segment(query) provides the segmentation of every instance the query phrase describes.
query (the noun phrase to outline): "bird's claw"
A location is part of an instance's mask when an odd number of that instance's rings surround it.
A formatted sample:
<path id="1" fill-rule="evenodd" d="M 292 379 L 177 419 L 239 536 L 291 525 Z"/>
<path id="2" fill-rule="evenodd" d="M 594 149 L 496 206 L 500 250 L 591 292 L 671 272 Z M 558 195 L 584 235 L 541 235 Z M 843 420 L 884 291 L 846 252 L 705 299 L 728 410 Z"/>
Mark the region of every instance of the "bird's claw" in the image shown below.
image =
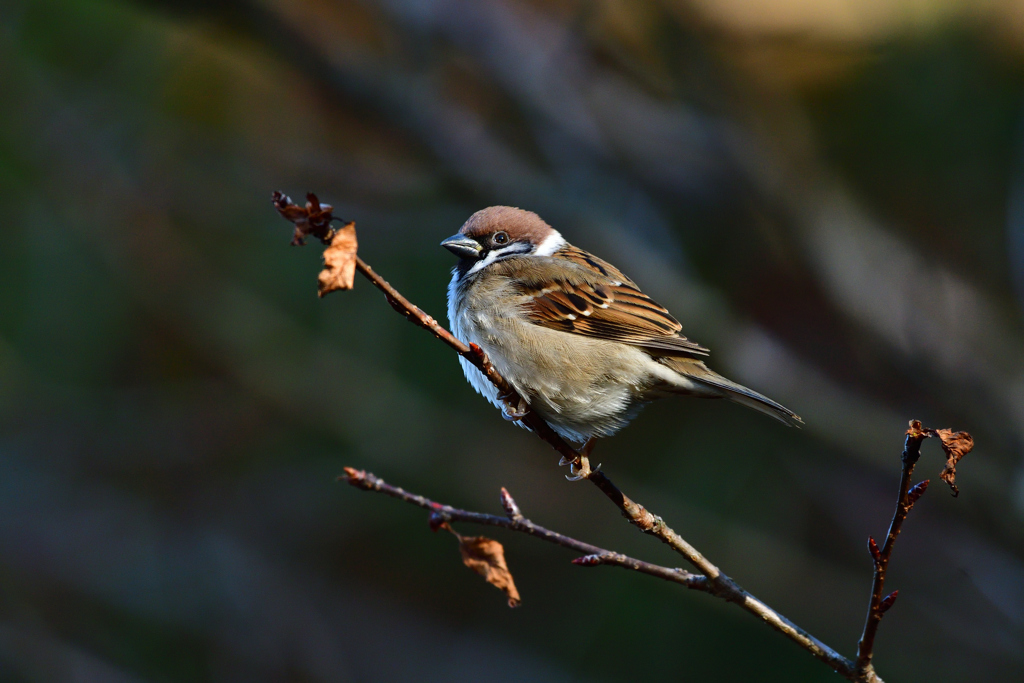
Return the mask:
<path id="1" fill-rule="evenodd" d="M 588 479 L 601 468 L 601 463 L 594 468 L 591 468 L 588 457 L 581 454 L 576 462 L 568 462 L 571 474 L 566 476 L 567 481 L 578 481 Z"/>
<path id="2" fill-rule="evenodd" d="M 515 422 L 522 419 L 529 414 L 529 409 L 523 401 L 518 406 L 514 407 L 507 403 L 503 405 L 502 414 L 504 419 Z"/>
<path id="3" fill-rule="evenodd" d="M 576 481 L 587 479 L 593 474 L 599 471 L 601 466 L 600 464 L 595 468 L 591 468 L 589 462 L 589 458 L 596 444 L 596 438 L 591 436 L 583 445 L 580 449 L 575 459 L 570 459 L 563 455 L 560 460 L 559 466 L 569 465 L 571 474 L 566 476 L 567 481 Z"/>
<path id="4" fill-rule="evenodd" d="M 529 412 L 529 407 L 524 398 L 518 396 L 518 401 L 514 406 L 510 401 L 516 394 L 503 394 L 498 396 L 499 399 L 502 403 L 502 414 L 503 418 L 509 421 L 518 421 L 524 418 Z"/>

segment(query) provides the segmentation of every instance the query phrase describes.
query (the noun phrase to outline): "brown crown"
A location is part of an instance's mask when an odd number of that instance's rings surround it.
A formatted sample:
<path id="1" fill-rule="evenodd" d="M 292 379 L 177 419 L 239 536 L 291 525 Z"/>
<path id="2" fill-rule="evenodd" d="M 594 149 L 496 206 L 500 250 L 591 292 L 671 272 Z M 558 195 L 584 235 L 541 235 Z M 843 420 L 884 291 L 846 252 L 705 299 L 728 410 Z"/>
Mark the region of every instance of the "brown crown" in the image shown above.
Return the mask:
<path id="1" fill-rule="evenodd" d="M 475 240 L 498 231 L 505 231 L 513 241 L 526 241 L 539 245 L 554 229 L 536 214 L 532 212 L 508 206 L 492 206 L 474 213 L 458 232 Z"/>

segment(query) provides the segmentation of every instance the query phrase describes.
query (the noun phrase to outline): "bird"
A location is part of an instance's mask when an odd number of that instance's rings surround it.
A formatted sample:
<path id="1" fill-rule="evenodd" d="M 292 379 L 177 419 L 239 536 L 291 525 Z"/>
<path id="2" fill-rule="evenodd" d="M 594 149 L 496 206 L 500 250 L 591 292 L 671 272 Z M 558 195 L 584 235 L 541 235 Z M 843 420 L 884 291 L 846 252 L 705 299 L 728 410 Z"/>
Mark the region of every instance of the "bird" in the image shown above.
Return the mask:
<path id="1" fill-rule="evenodd" d="M 801 426 L 803 419 L 783 405 L 711 370 L 704 362 L 710 350 L 682 335 L 682 324 L 613 265 L 572 244 L 534 212 L 507 206 L 494 206 L 475 212 L 455 234 L 440 243 L 458 258 L 447 292 L 447 312 L 452 333 L 465 344 L 476 343 L 527 405 L 512 406 L 476 366 L 460 355 L 461 366 L 470 385 L 511 419 L 520 420 L 527 410 L 535 411 L 565 440 L 590 446 L 594 439 L 611 436 L 629 423 L 647 402 L 676 395 L 704 398 L 725 398 L 765 414 L 789 426 Z"/>

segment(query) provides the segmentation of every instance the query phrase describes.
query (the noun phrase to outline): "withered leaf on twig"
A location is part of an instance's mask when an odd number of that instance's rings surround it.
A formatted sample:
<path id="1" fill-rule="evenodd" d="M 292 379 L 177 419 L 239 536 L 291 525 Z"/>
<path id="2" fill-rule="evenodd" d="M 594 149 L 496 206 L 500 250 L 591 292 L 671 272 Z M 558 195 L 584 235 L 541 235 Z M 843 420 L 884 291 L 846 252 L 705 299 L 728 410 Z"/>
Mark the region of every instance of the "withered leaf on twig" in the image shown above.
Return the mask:
<path id="1" fill-rule="evenodd" d="M 459 542 L 463 563 L 468 567 L 484 577 L 486 581 L 503 591 L 507 595 L 509 607 L 518 607 L 522 602 L 506 563 L 502 544 L 492 539 L 481 536 L 474 537 L 462 536 L 446 525 L 442 526 L 456 536 Z"/>
<path id="2" fill-rule="evenodd" d="M 333 209 L 331 205 L 320 203 L 315 193 L 308 193 L 306 206 L 300 206 L 294 203 L 290 197 L 276 190 L 272 196 L 272 200 L 279 213 L 287 220 L 296 225 L 291 245 L 296 246 L 304 246 L 306 236 L 312 235 L 318 238 L 324 243 L 328 243 L 332 235 L 331 222 L 334 218 L 332 214 Z"/>
<path id="3" fill-rule="evenodd" d="M 275 191 L 272 197 L 272 201 L 282 217 L 294 224 L 295 228 L 291 245 L 304 246 L 306 237 L 312 235 L 328 245 L 323 254 L 324 266 L 318 277 L 318 295 L 321 297 L 335 290 L 352 289 L 356 264 L 357 244 L 354 222 L 349 222 L 339 230 L 335 230 L 331 227 L 333 207 L 328 204 L 322 204 L 314 193 L 308 193 L 305 207 L 296 204 L 285 194 Z"/>
<path id="4" fill-rule="evenodd" d="M 955 432 L 950 429 L 931 429 L 923 427 L 920 421 L 912 420 L 907 433 L 908 439 L 914 439 L 918 445 L 924 438 L 938 437 L 947 459 L 945 466 L 940 475 L 941 479 L 949 485 L 955 498 L 958 494 L 958 489 L 955 482 L 957 464 L 961 458 L 971 451 L 974 445 L 973 438 L 968 432 Z M 918 491 L 918 499 L 923 491 Z M 926 486 L 928 482 L 921 482 Z"/>
<path id="5" fill-rule="evenodd" d="M 335 290 L 347 290 L 352 288 L 356 265 L 357 241 L 353 222 L 350 222 L 334 233 L 329 244 L 323 253 L 324 267 L 318 277 L 318 295 L 321 297 Z"/>
<path id="6" fill-rule="evenodd" d="M 945 466 L 940 475 L 941 479 L 949 485 L 954 496 L 958 496 L 958 489 L 955 482 L 956 466 L 960 459 L 973 449 L 974 442 L 970 434 L 966 432 L 954 432 L 950 429 L 939 429 L 934 431 L 940 439 L 942 448 L 946 455 L 947 459 Z"/>

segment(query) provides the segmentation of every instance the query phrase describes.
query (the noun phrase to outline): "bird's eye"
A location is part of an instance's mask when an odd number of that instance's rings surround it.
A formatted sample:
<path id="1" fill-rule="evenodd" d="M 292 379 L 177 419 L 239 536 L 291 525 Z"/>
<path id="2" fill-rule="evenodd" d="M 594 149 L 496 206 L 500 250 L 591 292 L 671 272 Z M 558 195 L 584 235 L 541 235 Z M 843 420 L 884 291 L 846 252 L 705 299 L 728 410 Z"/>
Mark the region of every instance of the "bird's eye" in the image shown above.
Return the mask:
<path id="1" fill-rule="evenodd" d="M 495 244 L 502 245 L 508 243 L 509 237 L 507 233 L 503 232 L 498 232 L 493 235 L 492 239 Z"/>

